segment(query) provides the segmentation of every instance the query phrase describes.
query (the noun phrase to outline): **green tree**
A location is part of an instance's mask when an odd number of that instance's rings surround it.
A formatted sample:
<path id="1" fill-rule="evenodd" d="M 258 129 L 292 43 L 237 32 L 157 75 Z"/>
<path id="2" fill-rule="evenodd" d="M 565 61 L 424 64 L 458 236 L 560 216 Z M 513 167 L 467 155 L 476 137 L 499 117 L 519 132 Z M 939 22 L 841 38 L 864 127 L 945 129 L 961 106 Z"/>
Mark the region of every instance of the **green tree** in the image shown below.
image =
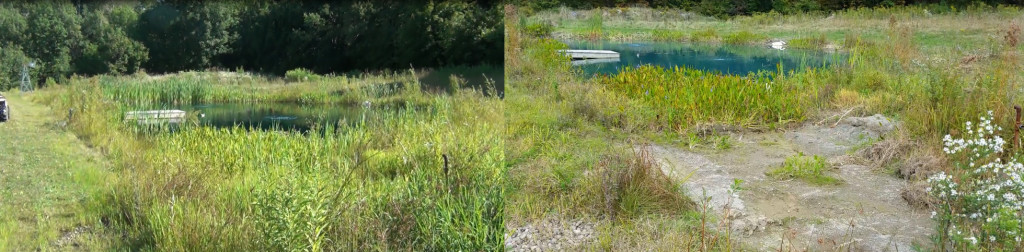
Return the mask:
<path id="1" fill-rule="evenodd" d="M 37 66 L 41 75 L 34 79 L 40 83 L 47 78 L 53 78 L 59 82 L 73 73 L 72 59 L 81 54 L 83 36 L 81 32 L 81 17 L 77 14 L 76 9 L 72 4 L 65 2 L 57 2 L 42 1 L 22 5 L 27 11 L 27 26 L 26 33 L 21 44 L 24 51 L 29 57 L 39 59 Z"/>
<path id="2" fill-rule="evenodd" d="M 131 8 L 121 5 L 112 5 L 108 6 L 93 6 L 83 14 L 83 22 L 82 31 L 84 38 L 81 56 L 75 59 L 76 72 L 82 74 L 98 74 L 111 73 L 115 74 L 128 73 L 133 73 L 139 69 L 142 63 L 148 59 L 148 54 L 145 47 L 140 42 L 130 39 L 126 31 L 131 30 L 134 24 L 133 20 L 137 20 L 137 16 Z"/>
<path id="3" fill-rule="evenodd" d="M 24 54 L 19 46 L 4 42 L 0 42 L 0 91 L 5 91 L 19 86 L 19 83 L 23 64 L 30 59 Z"/>
<path id="4" fill-rule="evenodd" d="M 185 3 L 159 3 L 149 8 L 140 16 L 138 24 L 140 33 L 140 39 L 149 51 L 150 60 L 146 65 L 147 69 L 162 72 L 168 72 L 222 66 L 219 60 L 233 51 L 231 46 L 238 37 L 234 27 L 238 22 L 238 13 L 241 8 L 239 4 L 224 2 L 208 2 L 202 3 L 189 2 Z"/>

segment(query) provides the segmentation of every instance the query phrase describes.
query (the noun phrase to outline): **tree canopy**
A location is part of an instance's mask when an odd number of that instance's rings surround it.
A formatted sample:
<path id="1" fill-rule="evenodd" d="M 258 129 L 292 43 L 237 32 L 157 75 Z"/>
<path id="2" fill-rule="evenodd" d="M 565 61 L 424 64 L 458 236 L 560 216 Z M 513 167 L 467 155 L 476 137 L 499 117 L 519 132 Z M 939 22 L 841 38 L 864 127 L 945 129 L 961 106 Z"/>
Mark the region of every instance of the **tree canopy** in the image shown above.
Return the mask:
<path id="1" fill-rule="evenodd" d="M 34 80 L 41 83 L 50 78 L 59 81 L 71 75 L 130 74 L 141 70 L 156 73 L 223 68 L 282 74 L 289 69 L 304 68 L 321 73 L 457 65 L 502 64 L 502 14 L 496 1 L 337 1 L 333 2 L 256 0 L 238 1 L 131 1 L 89 2 L 65 1 L 0 2 L 0 91 L 16 86 L 22 66 L 31 60 L 38 63 L 32 71 Z"/>

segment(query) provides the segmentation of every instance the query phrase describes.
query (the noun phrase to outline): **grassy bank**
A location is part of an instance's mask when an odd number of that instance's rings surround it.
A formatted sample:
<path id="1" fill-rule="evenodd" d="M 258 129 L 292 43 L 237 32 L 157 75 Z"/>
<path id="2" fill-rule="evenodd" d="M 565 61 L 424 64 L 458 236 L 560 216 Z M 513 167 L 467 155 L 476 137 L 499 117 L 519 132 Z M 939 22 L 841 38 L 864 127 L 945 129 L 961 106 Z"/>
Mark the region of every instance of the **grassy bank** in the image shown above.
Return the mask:
<path id="1" fill-rule="evenodd" d="M 390 74 L 324 78 L 309 82 L 287 83 L 203 73 L 161 77 L 99 77 L 73 80 L 65 87 L 50 89 L 51 105 L 59 111 L 80 110 L 67 127 L 111 159 L 118 179 L 111 181 L 112 190 L 96 201 L 108 229 L 122 237 L 114 246 L 122 249 L 205 250 L 500 250 L 502 245 L 505 171 L 502 130 L 503 104 L 496 98 L 482 95 L 479 90 L 461 89 L 451 94 L 425 92 L 410 72 Z M 220 101 L 274 102 L 305 98 L 314 103 L 349 104 L 358 101 L 394 104 L 395 110 L 365 110 L 358 122 L 324 130 L 325 134 L 188 127 L 172 132 L 137 131 L 135 126 L 121 121 L 123 109 L 155 103 L 190 103 Z M 397 83 L 395 89 L 377 89 L 378 84 Z"/>
<path id="2" fill-rule="evenodd" d="M 815 39 L 823 37 L 830 42 L 844 41 L 849 37 L 859 37 L 871 41 L 883 40 L 890 35 L 888 30 L 879 28 L 888 27 L 894 23 L 909 28 L 916 46 L 922 47 L 927 53 L 940 52 L 957 45 L 966 49 L 985 48 L 993 46 L 999 41 L 993 41 L 991 35 L 1005 32 L 1011 22 L 1021 23 L 1020 8 L 1011 6 L 987 7 L 978 6 L 952 11 L 943 11 L 924 6 L 905 6 L 890 8 L 859 8 L 826 13 L 817 13 L 782 15 L 775 13 L 765 13 L 722 19 L 704 16 L 683 10 L 636 8 L 610 8 L 587 10 L 574 10 L 565 8 L 535 12 L 527 10 L 520 20 L 527 25 L 551 25 L 555 36 L 560 38 L 626 40 L 648 40 L 714 42 L 722 42 L 730 38 L 732 42 L 755 43 L 765 42 L 769 38 L 789 41 L 795 39 Z"/>
<path id="3" fill-rule="evenodd" d="M 629 154 L 631 142 L 689 143 L 717 125 L 747 129 L 783 129 L 804 122 L 847 116 L 882 114 L 901 122 L 897 130 L 875 146 L 890 154 L 874 163 L 880 167 L 907 165 L 922 160 L 941 160 L 923 166 L 915 181 L 939 171 L 955 169 L 943 158 L 941 139 L 947 134 L 957 135 L 962 124 L 992 110 L 996 123 L 1008 128 L 1012 120 L 1012 105 L 1022 103 L 1019 88 L 1024 76 L 1020 71 L 1022 10 L 1014 7 L 978 8 L 939 14 L 913 7 L 846 10 L 827 15 L 808 14 L 790 15 L 765 14 L 721 20 L 678 10 L 619 8 L 588 10 L 563 9 L 533 13 L 525 9 L 510 23 L 506 52 L 510 91 L 509 111 L 524 118 L 510 119 L 508 148 L 511 171 L 510 205 L 530 206 L 509 212 L 510 220 L 525 222 L 555 213 L 573 216 L 613 216 L 594 202 L 602 198 L 601 180 L 592 177 L 604 157 Z M 581 39 L 631 41 L 672 41 L 701 43 L 766 44 L 770 40 L 790 41 L 794 47 L 835 50 L 848 56 L 845 63 L 824 69 L 791 69 L 745 76 L 722 76 L 685 68 L 662 69 L 653 67 L 627 68 L 612 76 L 588 79 L 578 76 L 554 50 L 566 48 L 558 39 Z M 666 200 L 648 196 L 645 209 L 659 209 Z M 685 217 L 688 209 L 677 215 L 654 211 L 664 222 Z M 979 223 L 961 222 L 954 225 L 978 231 Z M 623 225 L 610 233 L 630 233 L 635 226 Z M 682 181 L 670 181 L 662 188 L 677 188 Z M 526 181 L 552 181 L 547 188 Z M 985 244 L 1006 248 L 1005 240 Z M 942 236 L 935 245 L 949 243 L 948 237 Z M 908 189 L 924 191 L 925 183 L 914 183 L 919 187 Z M 949 232 L 949 225 L 940 227 L 940 235 Z M 1010 139 L 1010 132 L 1002 132 L 1003 139 Z M 526 33 L 520 27 L 533 27 Z"/>

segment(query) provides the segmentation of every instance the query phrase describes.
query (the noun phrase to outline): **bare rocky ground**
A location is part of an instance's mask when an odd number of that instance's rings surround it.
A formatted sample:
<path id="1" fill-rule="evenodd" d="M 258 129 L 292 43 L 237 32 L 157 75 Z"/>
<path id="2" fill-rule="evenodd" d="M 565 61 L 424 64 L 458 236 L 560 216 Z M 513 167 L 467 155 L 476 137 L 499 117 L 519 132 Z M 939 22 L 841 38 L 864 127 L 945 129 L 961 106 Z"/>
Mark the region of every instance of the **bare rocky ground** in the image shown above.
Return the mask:
<path id="1" fill-rule="evenodd" d="M 682 182 L 690 198 L 696 201 L 706 197 L 710 208 L 732 231 L 732 239 L 747 248 L 764 251 L 910 251 L 922 247 L 927 249 L 935 226 L 927 210 L 912 206 L 900 195 L 909 186 L 906 180 L 872 166 L 873 161 L 862 157 L 856 150 L 867 149 L 882 136 L 896 128 L 894 123 L 880 115 L 864 117 L 849 117 L 836 121 L 803 124 L 797 128 L 781 132 L 754 132 L 730 133 L 734 147 L 724 150 L 696 150 L 664 145 L 638 146 L 647 149 L 658 162 L 666 174 Z M 595 222 L 583 220 L 564 220 L 554 216 L 536 222 L 510 228 L 506 238 L 506 248 L 511 251 L 571 251 L 583 248 L 596 240 Z M 765 176 L 765 172 L 783 165 L 785 158 L 799 154 L 823 156 L 833 168 L 830 175 L 844 180 L 840 186 L 817 186 L 798 180 L 781 180 Z M 737 194 L 730 189 L 736 179 L 740 179 L 742 188 Z"/>
<path id="2" fill-rule="evenodd" d="M 568 251 L 577 250 L 595 240 L 596 235 L 595 233 L 596 223 L 591 221 L 581 220 L 564 220 L 560 218 L 550 217 L 515 228 L 506 233 L 505 238 L 505 246 L 508 251 Z"/>
<path id="3" fill-rule="evenodd" d="M 710 197 L 709 204 L 715 212 L 728 213 L 726 219 L 733 232 L 733 239 L 759 250 L 803 251 L 807 250 L 880 251 L 912 251 L 914 247 L 929 244 L 928 236 L 933 233 L 934 225 L 925 210 L 912 207 L 901 196 L 901 191 L 908 182 L 891 174 L 873 169 L 853 153 L 854 147 L 863 146 L 894 129 L 894 124 L 880 115 L 866 117 L 848 117 L 835 124 L 818 125 L 809 123 L 790 131 L 765 133 L 736 133 L 731 136 L 735 143 L 733 148 L 722 151 L 693 151 L 674 147 L 654 145 L 637 148 L 648 148 L 668 175 L 678 179 L 688 178 L 683 184 L 691 198 L 698 200 L 703 195 Z M 817 186 L 798 180 L 779 180 L 765 176 L 765 172 L 782 165 L 785 158 L 801 153 L 825 157 L 833 167 L 832 175 L 843 180 L 843 184 L 836 186 Z M 743 189 L 734 194 L 730 189 L 735 179 L 741 179 Z"/>

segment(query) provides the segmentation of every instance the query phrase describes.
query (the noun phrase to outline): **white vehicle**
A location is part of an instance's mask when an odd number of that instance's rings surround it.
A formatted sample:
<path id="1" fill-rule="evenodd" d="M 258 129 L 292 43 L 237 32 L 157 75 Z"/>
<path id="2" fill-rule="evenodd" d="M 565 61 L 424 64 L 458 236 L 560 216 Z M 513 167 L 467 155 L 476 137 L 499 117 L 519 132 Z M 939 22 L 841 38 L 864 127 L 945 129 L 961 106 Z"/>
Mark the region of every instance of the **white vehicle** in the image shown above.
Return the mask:
<path id="1" fill-rule="evenodd" d="M 0 122 L 4 122 L 10 119 L 10 110 L 7 104 L 6 99 L 6 98 L 1 95 L 0 96 Z"/>

